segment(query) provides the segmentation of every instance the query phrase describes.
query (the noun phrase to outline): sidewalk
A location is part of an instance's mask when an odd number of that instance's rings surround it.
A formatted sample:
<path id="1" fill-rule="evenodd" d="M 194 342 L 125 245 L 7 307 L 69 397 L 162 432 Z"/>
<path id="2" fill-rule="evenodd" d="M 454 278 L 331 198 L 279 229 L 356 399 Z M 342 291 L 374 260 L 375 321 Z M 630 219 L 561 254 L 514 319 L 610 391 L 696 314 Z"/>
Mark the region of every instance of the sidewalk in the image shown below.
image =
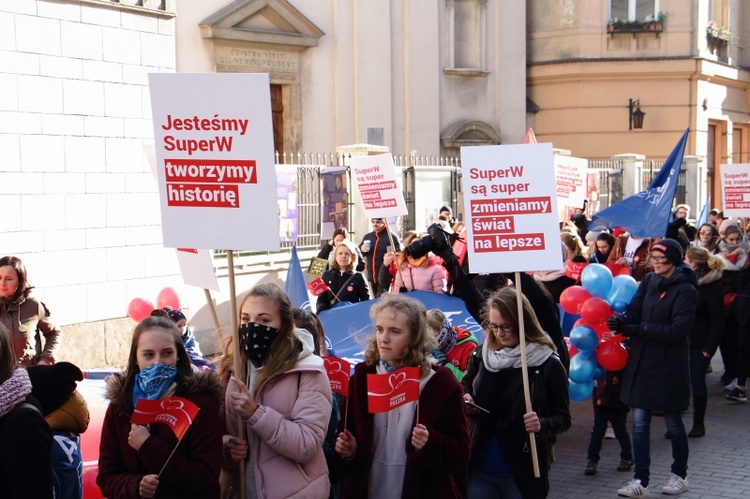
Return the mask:
<path id="1" fill-rule="evenodd" d="M 750 403 L 740 404 L 727 401 L 724 397 L 725 392 L 720 381 L 723 365 L 718 352 L 712 363 L 714 372 L 707 375 L 709 398 L 706 419 L 706 435 L 701 438 L 689 438 L 690 455 L 688 465 L 689 490 L 678 496 L 682 499 L 697 498 L 750 498 Z M 617 490 L 633 478 L 633 472 L 618 472 L 616 468 L 619 461 L 619 445 L 616 439 L 604 439 L 597 475 L 593 476 L 584 476 L 588 443 L 593 422 L 593 410 L 590 398 L 583 402 L 571 402 L 572 426 L 567 432 L 559 436 L 555 451 L 555 461 L 550 472 L 550 492 L 548 497 L 552 499 L 578 499 L 584 497 L 592 499 L 617 498 Z M 666 428 L 662 418 L 654 416 L 651 425 L 651 458 L 649 491 L 652 497 L 673 497 L 661 494 L 661 488 L 670 476 L 671 454 L 670 441 L 663 438 Z M 688 432 L 692 425 L 692 407 L 682 417 Z M 628 415 L 628 432 L 632 435 L 632 417 Z"/>

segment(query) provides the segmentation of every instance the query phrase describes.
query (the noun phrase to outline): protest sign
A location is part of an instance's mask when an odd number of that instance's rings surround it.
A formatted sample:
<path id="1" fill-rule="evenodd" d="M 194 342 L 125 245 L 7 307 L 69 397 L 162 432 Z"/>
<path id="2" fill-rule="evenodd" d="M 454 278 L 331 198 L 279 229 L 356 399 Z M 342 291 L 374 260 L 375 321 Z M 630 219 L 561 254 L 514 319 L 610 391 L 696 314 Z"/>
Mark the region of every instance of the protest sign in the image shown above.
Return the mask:
<path id="1" fill-rule="evenodd" d="M 220 291 L 213 264 L 213 261 L 210 250 L 189 248 L 177 248 L 176 253 L 184 284 L 216 291 Z"/>
<path id="2" fill-rule="evenodd" d="M 276 181 L 268 74 L 234 73 L 189 74 L 185 73 L 153 73 L 148 75 L 155 138 L 156 170 L 159 187 L 164 246 L 206 249 L 246 249 L 275 251 L 279 249 L 279 221 L 276 198 Z"/>
<path id="3" fill-rule="evenodd" d="M 558 209 L 562 212 L 567 208 L 583 208 L 586 199 L 588 160 L 574 157 L 556 154 L 554 157 L 555 165 L 555 181 Z M 566 218 L 563 212 L 562 221 Z"/>
<path id="4" fill-rule="evenodd" d="M 419 399 L 420 367 L 405 367 L 386 374 L 367 374 L 368 406 L 368 412 L 373 413 L 387 412 L 408 403 Z"/>
<path id="5" fill-rule="evenodd" d="M 360 194 L 362 200 L 365 218 L 380 218 L 407 215 L 408 213 L 402 190 L 398 186 L 396 178 L 396 172 L 392 157 L 389 153 L 380 155 L 351 157 L 351 166 L 352 178 Z"/>
<path id="6" fill-rule="evenodd" d="M 558 270 L 563 268 L 562 252 L 557 212 L 555 178 L 552 145 L 542 144 L 461 147 L 463 191 L 467 221 L 469 265 L 471 273 L 486 273 L 528 270 Z"/>
<path id="7" fill-rule="evenodd" d="M 721 182 L 723 198 L 724 214 L 727 217 L 745 217 L 750 216 L 750 164 L 746 163 L 742 164 L 721 164 Z"/>

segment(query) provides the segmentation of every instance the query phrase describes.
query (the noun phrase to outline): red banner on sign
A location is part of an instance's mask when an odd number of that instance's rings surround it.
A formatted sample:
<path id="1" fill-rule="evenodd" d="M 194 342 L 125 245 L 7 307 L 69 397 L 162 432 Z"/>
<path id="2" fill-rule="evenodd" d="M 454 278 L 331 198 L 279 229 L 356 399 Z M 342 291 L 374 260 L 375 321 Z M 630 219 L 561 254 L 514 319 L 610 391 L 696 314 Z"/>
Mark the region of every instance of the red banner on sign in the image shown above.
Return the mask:
<path id="1" fill-rule="evenodd" d="M 350 363 L 343 359 L 331 356 L 328 356 L 323 358 L 332 392 L 338 393 L 348 397 L 349 393 Z"/>
<path id="2" fill-rule="evenodd" d="M 308 290 L 316 296 L 320 296 L 330 289 L 328 287 L 325 283 L 320 277 L 318 277 L 307 284 Z"/>
<path id="3" fill-rule="evenodd" d="M 419 394 L 420 367 L 404 367 L 390 373 L 382 374 L 367 374 L 368 398 L 368 409 L 370 413 L 387 412 L 409 402 L 418 400 Z"/>
<path id="4" fill-rule="evenodd" d="M 177 396 L 154 400 L 139 399 L 137 403 L 131 419 L 131 423 L 142 425 L 154 423 L 166 423 L 180 441 L 194 420 L 200 409 L 197 405 L 186 399 Z"/>

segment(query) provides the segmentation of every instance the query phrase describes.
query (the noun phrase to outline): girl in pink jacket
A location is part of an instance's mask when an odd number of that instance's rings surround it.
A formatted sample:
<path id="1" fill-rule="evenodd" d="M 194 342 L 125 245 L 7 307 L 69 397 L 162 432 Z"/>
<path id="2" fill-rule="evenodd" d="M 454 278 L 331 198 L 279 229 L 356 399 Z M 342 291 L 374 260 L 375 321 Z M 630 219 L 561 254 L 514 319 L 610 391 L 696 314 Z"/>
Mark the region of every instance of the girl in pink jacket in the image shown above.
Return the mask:
<path id="1" fill-rule="evenodd" d="M 313 354 L 313 338 L 306 330 L 295 329 L 290 300 L 276 284 L 259 284 L 252 289 L 240 304 L 241 326 L 233 340 L 240 342 L 241 365 L 246 366 L 247 375 L 243 380 L 232 375 L 227 386 L 225 401 L 226 424 L 229 435 L 225 437 L 225 476 L 239 459 L 245 458 L 245 472 L 248 498 L 327 498 L 329 494 L 329 476 L 322 446 L 331 414 L 332 398 L 330 387 L 322 359 Z M 226 477 L 222 480 L 223 496 L 230 496 L 238 485 Z M 245 439 L 236 438 L 238 414 L 245 425 Z"/>

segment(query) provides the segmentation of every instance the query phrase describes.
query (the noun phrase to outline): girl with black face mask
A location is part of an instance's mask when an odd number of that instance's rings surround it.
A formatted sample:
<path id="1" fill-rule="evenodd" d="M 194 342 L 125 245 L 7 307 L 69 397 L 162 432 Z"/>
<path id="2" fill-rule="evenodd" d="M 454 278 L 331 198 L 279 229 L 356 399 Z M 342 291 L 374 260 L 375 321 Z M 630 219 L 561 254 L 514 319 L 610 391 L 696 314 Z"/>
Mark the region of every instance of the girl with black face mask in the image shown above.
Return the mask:
<path id="1" fill-rule="evenodd" d="M 329 494 L 328 470 L 322 447 L 332 409 L 331 390 L 322 359 L 314 354 L 314 339 L 306 330 L 295 328 L 291 304 L 286 294 L 276 284 L 259 284 L 250 291 L 240 304 L 241 327 L 232 341 L 240 341 L 240 364 L 246 366 L 247 378 L 228 377 L 225 400 L 225 414 L 228 433 L 224 438 L 224 464 L 222 472 L 222 492 L 224 496 L 231 495 L 238 485 L 238 473 L 245 473 L 248 497 L 296 497 L 327 498 Z M 220 364 L 220 373 L 226 374 L 233 361 L 231 354 L 224 357 Z M 237 414 L 245 424 L 245 439 L 237 438 Z M 238 470 L 236 462 L 245 458 L 245 470 Z M 225 348 L 225 352 L 232 352 L 232 348 Z"/>

